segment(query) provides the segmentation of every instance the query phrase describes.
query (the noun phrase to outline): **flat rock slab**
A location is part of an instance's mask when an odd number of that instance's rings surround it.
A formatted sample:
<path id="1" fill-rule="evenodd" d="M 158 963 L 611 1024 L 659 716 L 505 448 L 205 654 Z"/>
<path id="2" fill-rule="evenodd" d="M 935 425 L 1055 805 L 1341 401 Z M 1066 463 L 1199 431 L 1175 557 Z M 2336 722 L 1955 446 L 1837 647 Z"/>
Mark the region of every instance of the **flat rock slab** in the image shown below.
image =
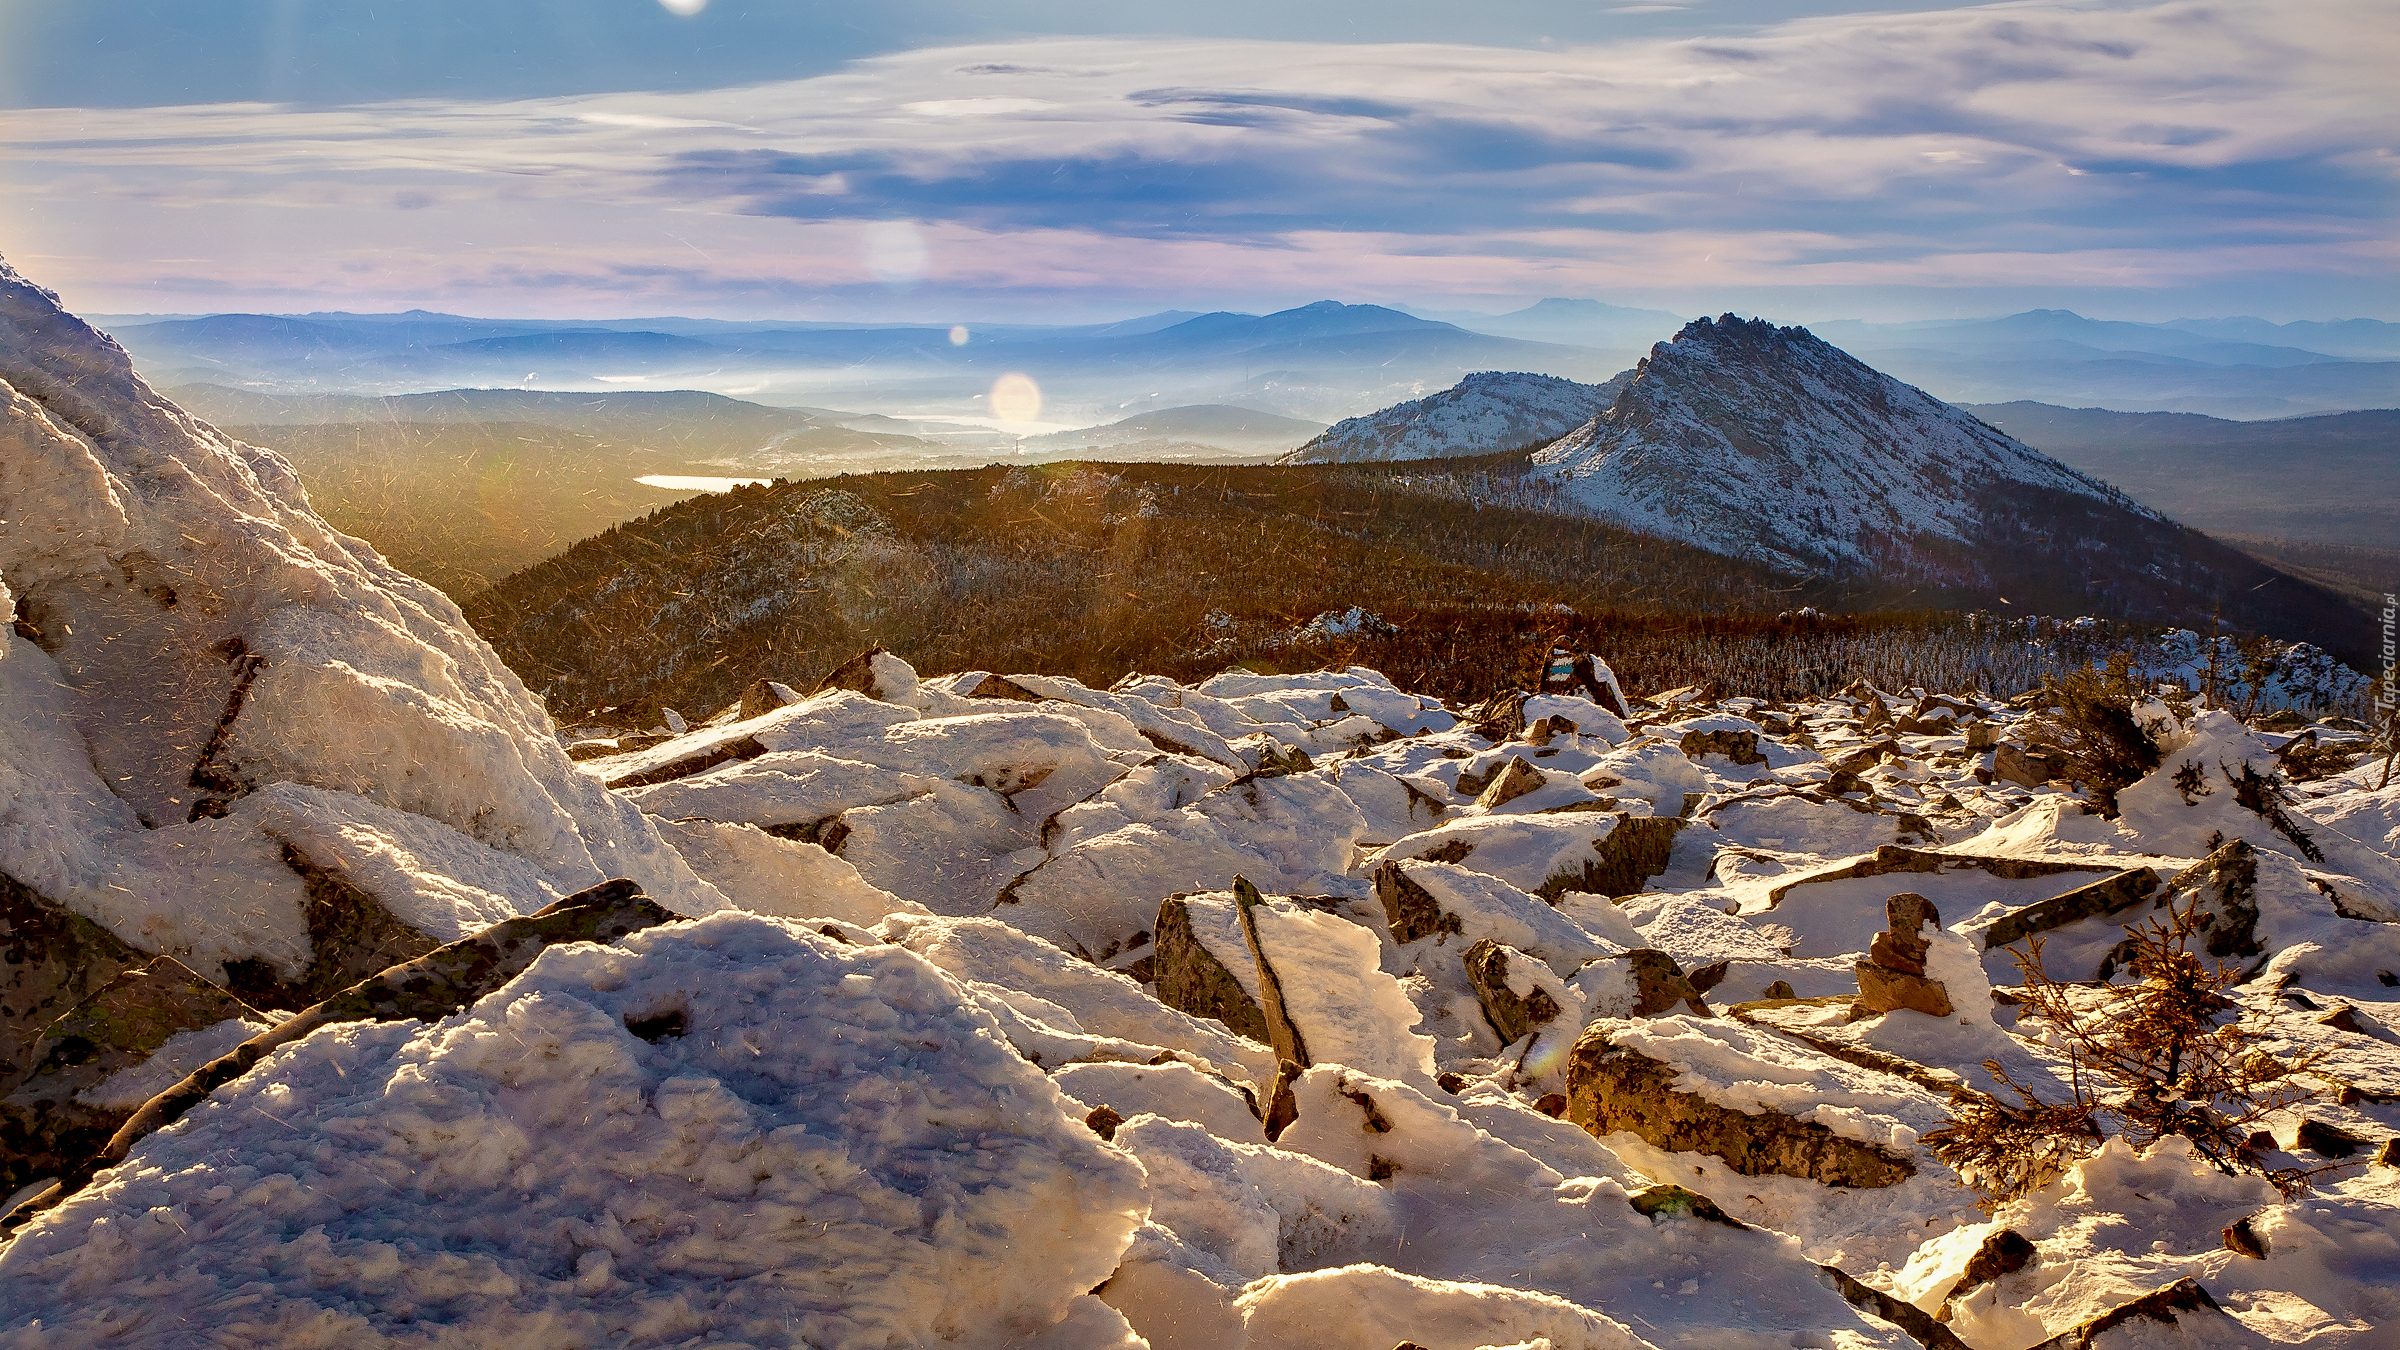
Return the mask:
<path id="1" fill-rule="evenodd" d="M 1817 1125 L 1767 1110 L 1752 1115 L 1672 1087 L 1681 1072 L 1676 1067 L 1612 1044 L 1598 1027 L 1577 1040 L 1567 1064 L 1568 1119 L 1598 1138 L 1625 1130 L 1666 1151 L 1709 1153 L 1744 1175 L 1786 1175 L 1844 1187 L 1886 1187 L 1906 1180 L 1916 1172 L 1913 1162 Z"/>

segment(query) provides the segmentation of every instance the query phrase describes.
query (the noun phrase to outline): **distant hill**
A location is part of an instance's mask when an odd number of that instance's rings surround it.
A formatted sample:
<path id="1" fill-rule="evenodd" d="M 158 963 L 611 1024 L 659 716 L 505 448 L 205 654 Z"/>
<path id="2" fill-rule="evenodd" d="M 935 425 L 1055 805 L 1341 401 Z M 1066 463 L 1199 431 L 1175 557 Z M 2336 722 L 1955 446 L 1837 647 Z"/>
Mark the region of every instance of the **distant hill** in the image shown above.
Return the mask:
<path id="1" fill-rule="evenodd" d="M 2274 325 L 2254 319 L 2147 323 L 2095 320 L 2064 310 L 2037 310 L 1991 319 L 1877 323 L 1843 320 L 1813 323 L 1810 331 L 1870 364 L 1955 403 L 2035 400 L 2071 406 L 2094 405 L 2128 411 L 2179 411 L 2250 419 L 2400 404 L 2399 326 L 2361 320 L 2335 324 Z"/>
<path id="2" fill-rule="evenodd" d="M 2380 613 L 2386 596 L 2400 590 L 2400 549 L 2318 543 L 2294 539 L 2226 533 L 2218 537 L 2288 574 L 2320 584 L 2346 597 L 2370 613 Z"/>
<path id="3" fill-rule="evenodd" d="M 1523 456 L 1437 464 L 1271 467 L 1062 463 L 1043 466 L 844 476 L 694 499 L 607 531 L 506 580 L 466 604 L 474 626 L 562 716 L 654 695 L 682 707 L 720 707 L 760 673 L 803 684 L 876 641 L 936 669 L 1053 669 L 1103 687 L 1129 669 L 1174 671 L 1224 660 L 1208 654 L 1220 642 L 1282 632 L 1322 612 L 1358 605 L 1395 616 L 1443 606 L 1489 614 L 1500 626 L 1544 624 L 1562 602 L 1584 611 L 1772 611 L 1832 593 L 1793 589 L 1763 566 L 1628 532 L 1608 523 L 1544 513 L 1494 481 L 1523 476 Z"/>
<path id="4" fill-rule="evenodd" d="M 1694 322 L 1645 361 L 1605 414 L 1532 455 L 1534 462 L 1562 480 L 1568 500 L 1634 528 L 1789 570 L 1916 588 L 1920 604 L 2191 623 L 2211 616 L 2353 653 L 2364 650 L 2356 612 L 2329 591 L 2286 576 L 1864 363 L 1806 331 L 1728 316 Z"/>
<path id="5" fill-rule="evenodd" d="M 569 392 L 516 389 L 457 389 L 391 396 L 275 394 L 205 385 L 184 385 L 163 391 L 197 416 L 226 426 L 408 423 L 461 426 L 505 422 L 537 424 L 608 440 L 633 442 L 685 462 L 727 459 L 726 468 L 773 469 L 773 452 L 870 453 L 925 445 L 912 436 L 848 427 L 852 414 L 824 409 L 770 407 L 692 390 Z"/>
<path id="6" fill-rule="evenodd" d="M 2212 319 L 2177 319 L 2155 326 L 2227 340 L 2296 347 L 2357 360 L 2400 360 L 2400 324 L 2363 318 L 2332 321 L 2299 321 L 2277 324 L 2250 316 Z"/>
<path id="7" fill-rule="evenodd" d="M 1549 298 L 1523 309 L 1496 315 L 1459 311 L 1417 311 L 1422 317 L 1450 322 L 1471 331 L 1521 339 L 1571 344 L 1613 351 L 1646 351 L 1653 343 L 1667 339 L 1685 323 L 1682 317 L 1667 311 L 1614 305 L 1587 298 Z"/>
<path id="8" fill-rule="evenodd" d="M 1526 448 L 1555 439 L 1608 408 L 1630 373 L 1596 385 L 1529 373 L 1487 371 L 1468 375 L 1448 390 L 1342 421 L 1291 452 L 1286 463 L 1316 463 L 1404 460 L 1481 454 Z"/>
<path id="9" fill-rule="evenodd" d="M 2181 413 L 2131 413 L 2020 402 L 1963 406 L 1977 417 L 2075 467 L 2118 485 L 2141 502 L 2208 532 L 2377 548 L 2400 542 L 2400 409 L 2367 410 L 2278 420 L 2242 422 Z"/>
<path id="10" fill-rule="evenodd" d="M 222 427 L 236 439 L 276 450 L 293 464 L 314 508 L 339 530 L 369 541 L 396 566 L 462 601 L 501 578 L 608 527 L 691 495 L 636 483 L 639 475 L 711 472 L 666 454 L 552 426 L 496 421 L 455 424 L 373 422 Z"/>

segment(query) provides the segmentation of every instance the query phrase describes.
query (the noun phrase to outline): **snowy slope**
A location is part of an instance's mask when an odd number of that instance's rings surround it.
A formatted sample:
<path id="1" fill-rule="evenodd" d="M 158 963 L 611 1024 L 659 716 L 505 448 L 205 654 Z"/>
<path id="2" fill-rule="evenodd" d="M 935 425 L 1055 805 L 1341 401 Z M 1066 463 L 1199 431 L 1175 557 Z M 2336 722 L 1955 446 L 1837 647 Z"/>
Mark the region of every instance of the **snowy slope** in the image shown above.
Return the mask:
<path id="1" fill-rule="evenodd" d="M 1641 364 L 1608 409 L 1537 453 L 1584 507 L 1639 529 L 1798 571 L 1871 567 L 1902 553 L 1979 542 L 1994 495 L 2023 487 L 2080 497 L 2153 521 L 2155 513 L 1918 390 L 1885 376 L 1807 332 L 1729 316 L 1695 321 Z"/>
<path id="2" fill-rule="evenodd" d="M 631 805 L 573 769 L 544 711 L 439 591 L 392 569 L 365 542 L 337 534 L 313 511 L 289 466 L 275 453 L 232 441 L 149 390 L 114 342 L 61 310 L 54 297 L 0 263 L 0 582 L 13 597 L 16 625 L 0 667 L 8 692 L 0 734 L 15 750 L 0 768 L 0 872 L 103 924 L 140 949 L 176 955 L 207 974 L 226 958 L 264 957 L 290 978 L 309 964 L 305 883 L 279 854 L 295 846 L 323 867 L 357 867 L 353 880 L 437 941 L 492 919 L 491 905 L 528 909 L 611 876 L 633 876 L 666 904 L 697 914 L 723 904 Z"/>
<path id="3" fill-rule="evenodd" d="M 1622 386 L 1624 375 L 1594 386 L 1547 375 L 1505 372 L 1470 373 L 1449 390 L 1339 422 L 1279 461 L 1297 463 L 1397 460 L 1472 455 L 1518 449 L 1557 438 L 1607 408 Z"/>

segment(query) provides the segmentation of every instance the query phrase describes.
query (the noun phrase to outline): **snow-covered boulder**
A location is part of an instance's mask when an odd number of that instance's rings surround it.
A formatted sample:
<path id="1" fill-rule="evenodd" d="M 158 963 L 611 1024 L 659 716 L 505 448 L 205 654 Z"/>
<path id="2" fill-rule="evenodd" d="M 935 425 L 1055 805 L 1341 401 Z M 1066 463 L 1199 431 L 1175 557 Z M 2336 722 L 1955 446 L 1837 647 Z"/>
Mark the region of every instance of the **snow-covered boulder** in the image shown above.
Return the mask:
<path id="1" fill-rule="evenodd" d="M 116 343 L 59 309 L 56 298 L 0 263 L 0 520 L 0 572 L 21 622 L 0 662 L 0 744 L 9 791 L 0 801 L 0 870 L 146 950 L 176 955 L 212 978 L 228 958 L 264 956 L 296 975 L 294 954 L 266 934 L 292 932 L 303 889 L 273 850 L 249 846 L 259 826 L 234 814 L 252 792 L 287 782 L 421 819 L 539 875 L 549 888 L 507 897 L 515 913 L 612 876 L 630 876 L 670 908 L 698 914 L 724 905 L 630 805 L 570 764 L 541 706 L 437 590 L 394 570 L 364 542 L 338 534 L 315 514 L 290 466 L 272 452 L 232 441 L 147 388 Z M 204 900 L 229 880 L 257 901 L 249 911 Z"/>
<path id="2" fill-rule="evenodd" d="M 1678 1015 L 1650 1021 L 1596 1021 L 1575 1045 L 1567 1067 L 1568 1116 L 1601 1138 L 1625 1130 L 1667 1151 L 1710 1153 L 1744 1175 L 1782 1174 L 1845 1187 L 1890 1187 L 1917 1173 L 1916 1139 L 1946 1119 L 1946 1102 L 1904 1080 L 1848 1064 L 1773 1033 L 1726 1021 Z"/>
<path id="3" fill-rule="evenodd" d="M 1087 1130 L 1062 1094 L 1005 1044 L 949 978 L 897 945 L 848 946 L 761 916 L 724 914 L 640 933 L 615 946 L 554 946 L 512 983 L 443 1023 L 350 1024 L 319 1031 L 226 1089 L 0 1249 L 0 1345 L 181 1344 L 188 1324 L 250 1344 L 291 1343 L 337 1328 L 341 1344 L 393 1343 L 447 1325 L 494 1344 L 664 1344 L 707 1335 L 835 1347 L 1016 1345 L 1078 1315 L 1078 1299 L 1108 1276 L 1148 1207 L 1141 1168 Z"/>

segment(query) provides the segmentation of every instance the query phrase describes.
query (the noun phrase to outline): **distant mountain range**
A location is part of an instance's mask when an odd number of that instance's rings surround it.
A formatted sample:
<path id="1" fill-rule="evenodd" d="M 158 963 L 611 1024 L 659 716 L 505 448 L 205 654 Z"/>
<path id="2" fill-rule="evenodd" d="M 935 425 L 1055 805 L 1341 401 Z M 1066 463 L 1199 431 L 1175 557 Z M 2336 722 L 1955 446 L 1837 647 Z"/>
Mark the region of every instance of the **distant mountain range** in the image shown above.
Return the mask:
<path id="1" fill-rule="evenodd" d="M 103 321 L 158 386 L 199 383 L 283 393 L 399 393 L 459 386 L 608 390 L 708 389 L 766 404 L 860 408 L 897 416 L 977 416 L 992 381 L 1007 371 L 1031 375 L 1044 393 L 1043 430 L 1184 406 L 1225 404 L 1327 423 L 1440 392 L 1475 370 L 1509 370 L 1597 383 L 1624 369 L 1682 325 L 1674 313 L 1555 297 L 1503 315 L 1320 302 L 1266 315 L 1169 311 L 1098 325 L 863 324 L 652 318 L 582 321 L 477 319 L 439 313 L 167 316 L 126 315 Z M 2000 318 L 1891 324 L 1838 320 L 1814 324 L 1811 331 L 1880 368 L 1952 402 L 2038 401 L 2249 418 L 2400 405 L 2400 325 L 2364 319 L 2275 325 L 2252 317 L 2127 324 L 2044 309 Z"/>
<path id="2" fill-rule="evenodd" d="M 1492 316 L 1470 311 L 1410 310 L 1420 317 L 1452 323 L 1470 331 L 1527 340 L 1566 343 L 1607 351 L 1641 353 L 1681 328 L 1685 318 L 1666 311 L 1613 305 L 1590 299 L 1550 298 L 1520 310 Z"/>
<path id="3" fill-rule="evenodd" d="M 2036 310 L 1999 319 L 1896 324 L 1835 321 L 1810 324 L 1811 331 L 1877 367 L 1951 402 L 2039 401 L 2072 406 L 2097 405 L 2124 411 L 2174 411 L 2253 418 L 2400 405 L 2400 325 L 2367 320 L 2276 325 L 2253 319 L 2187 320 L 2156 324 L 2092 320 L 2066 310 Z"/>
<path id="4" fill-rule="evenodd" d="M 888 412 L 974 413 L 992 381 L 1007 371 L 1029 374 L 1043 390 L 1047 420 L 1074 420 L 1107 411 L 1147 411 L 1203 403 L 1232 403 L 1315 422 L 1447 386 L 1470 370 L 1507 366 L 1592 380 L 1623 364 L 1584 347 L 1488 335 L 1377 306 L 1324 301 L 1272 314 L 1164 314 L 1112 324 L 1063 327 L 743 325 L 681 320 L 651 326 L 474 320 L 436 314 L 283 316 L 233 315 L 116 324 L 111 331 L 159 386 L 202 383 L 286 393 L 391 393 L 463 385 L 556 389 L 703 387 L 775 404 L 846 403 Z"/>
<path id="5" fill-rule="evenodd" d="M 2389 548 L 2400 542 L 2400 410 L 2370 410 L 2244 423 L 2185 413 L 2134 413 L 2014 402 L 1966 406 L 1966 411 L 2083 471 L 2118 485 L 2139 501 L 2189 524 L 2219 535 L 2261 536 L 2332 545 Z"/>
<path id="6" fill-rule="evenodd" d="M 1326 429 L 1323 423 L 1223 404 L 1201 404 L 1156 410 L 1100 426 L 1028 437 L 1019 444 L 1022 451 L 1045 456 L 1057 453 L 1093 453 L 1151 459 L 1233 454 L 1247 458 L 1270 458 Z"/>

